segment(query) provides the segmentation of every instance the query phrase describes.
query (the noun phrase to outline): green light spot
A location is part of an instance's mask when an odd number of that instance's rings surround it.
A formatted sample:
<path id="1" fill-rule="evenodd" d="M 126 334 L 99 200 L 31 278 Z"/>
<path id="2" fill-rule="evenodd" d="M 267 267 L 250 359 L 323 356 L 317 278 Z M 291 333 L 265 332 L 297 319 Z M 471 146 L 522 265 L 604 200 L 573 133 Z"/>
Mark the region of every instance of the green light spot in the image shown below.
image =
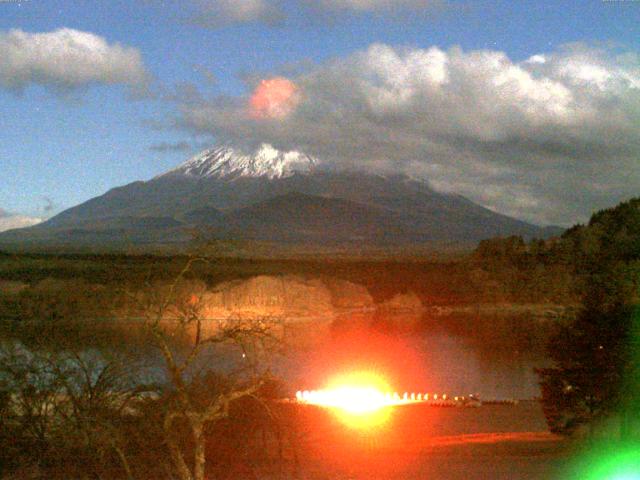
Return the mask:
<path id="1" fill-rule="evenodd" d="M 608 447 L 594 449 L 591 453 L 586 456 L 580 464 L 577 475 L 571 477 L 577 480 L 640 480 L 640 445 L 636 444 L 631 445 L 627 444 L 614 448 Z"/>

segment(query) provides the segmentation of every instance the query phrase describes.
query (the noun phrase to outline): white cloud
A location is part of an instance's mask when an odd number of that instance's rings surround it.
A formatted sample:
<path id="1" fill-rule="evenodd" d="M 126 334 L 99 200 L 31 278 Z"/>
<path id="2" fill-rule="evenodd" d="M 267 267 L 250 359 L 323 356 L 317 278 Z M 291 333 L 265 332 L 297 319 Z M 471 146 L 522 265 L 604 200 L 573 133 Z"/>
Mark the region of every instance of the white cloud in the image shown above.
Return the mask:
<path id="1" fill-rule="evenodd" d="M 0 33 L 0 87 L 20 91 L 32 84 L 37 84 L 63 91 L 84 88 L 92 84 L 124 84 L 136 89 L 143 88 L 147 80 L 147 76 L 140 53 L 137 49 L 116 44 L 110 44 L 103 38 L 91 33 L 66 28 L 44 33 L 31 33 L 16 29 Z"/>
<path id="2" fill-rule="evenodd" d="M 14 215 L 1 209 L 0 210 L 0 232 L 16 228 L 20 228 L 34 225 L 42 222 L 42 219 L 38 218 L 18 215 Z"/>
<path id="3" fill-rule="evenodd" d="M 209 133 L 222 141 L 255 146 L 265 142 L 285 150 L 300 150 L 338 164 L 405 172 L 426 177 L 436 186 L 460 193 L 502 212 L 542 223 L 570 224 L 587 217 L 592 209 L 603 208 L 640 191 L 640 62 L 636 54 L 624 54 L 577 45 L 534 56 L 522 62 L 514 62 L 504 52 L 484 50 L 466 52 L 458 48 L 400 49 L 376 43 L 364 51 L 318 66 L 291 80 L 300 93 L 295 109 L 281 118 L 256 118 L 247 113 L 248 97 L 223 98 L 181 105 L 182 124 L 196 131 Z"/>

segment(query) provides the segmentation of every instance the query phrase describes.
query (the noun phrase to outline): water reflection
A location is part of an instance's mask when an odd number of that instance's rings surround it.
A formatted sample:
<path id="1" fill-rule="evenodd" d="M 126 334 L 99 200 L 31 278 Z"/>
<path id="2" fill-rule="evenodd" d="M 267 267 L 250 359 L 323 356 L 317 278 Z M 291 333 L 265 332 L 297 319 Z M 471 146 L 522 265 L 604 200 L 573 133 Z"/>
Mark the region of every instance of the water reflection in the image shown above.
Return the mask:
<path id="1" fill-rule="evenodd" d="M 537 379 L 533 369 L 546 364 L 544 349 L 550 330 L 550 325 L 538 319 L 513 317 L 485 318 L 453 317 L 436 319 L 424 313 L 404 313 L 376 312 L 345 315 L 334 320 L 323 335 L 317 335 L 315 345 L 307 344 L 293 353 L 287 364 L 286 375 L 312 388 L 317 386 L 308 383 L 321 382 L 328 370 L 349 368 L 350 363 L 359 368 L 374 366 L 390 372 L 399 384 L 397 388 L 418 391 L 467 395 L 471 393 L 478 394 L 483 398 L 532 398 L 540 395 Z"/>

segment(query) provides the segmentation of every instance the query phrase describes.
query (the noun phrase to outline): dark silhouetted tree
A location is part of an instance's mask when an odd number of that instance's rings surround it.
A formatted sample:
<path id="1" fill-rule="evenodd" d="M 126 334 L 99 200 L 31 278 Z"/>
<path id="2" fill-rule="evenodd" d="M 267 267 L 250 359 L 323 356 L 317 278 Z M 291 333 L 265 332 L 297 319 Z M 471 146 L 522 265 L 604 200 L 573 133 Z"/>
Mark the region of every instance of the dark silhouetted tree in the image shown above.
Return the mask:
<path id="1" fill-rule="evenodd" d="M 626 381 L 634 368 L 632 342 L 634 309 L 630 306 L 619 305 L 608 310 L 604 310 L 592 305 L 587 305 L 578 315 L 576 319 L 563 326 L 552 339 L 549 346 L 549 353 L 554 363 L 553 367 L 537 370 L 541 380 L 543 409 L 551 432 L 570 435 L 582 425 L 592 425 L 597 420 L 619 411 L 623 406 L 623 401 L 635 392 L 626 389 Z"/>
<path id="2" fill-rule="evenodd" d="M 538 369 L 541 382 L 543 408 L 550 428 L 555 433 L 571 434 L 582 425 L 593 425 L 596 420 L 617 413 L 621 420 L 621 435 L 631 435 L 630 418 L 640 416 L 640 323 L 640 199 L 634 199 L 614 207 L 594 214 L 587 226 L 576 226 L 564 233 L 559 250 L 563 256 L 569 255 L 576 271 L 583 279 L 583 307 L 575 319 L 562 326 L 549 344 L 549 353 L 554 364 L 551 368 Z"/>
<path id="3" fill-rule="evenodd" d="M 217 319 L 205 318 L 203 313 L 205 289 L 203 285 L 188 278 L 193 264 L 198 258 L 189 261 L 181 273 L 168 285 L 150 284 L 146 290 L 132 295 L 136 309 L 142 313 L 145 326 L 151 334 L 153 344 L 159 349 L 170 387 L 165 397 L 161 421 L 163 437 L 175 475 L 181 480 L 204 480 L 207 475 L 207 432 L 219 422 L 229 418 L 232 404 L 248 397 L 259 400 L 261 390 L 267 381 L 271 380 L 269 359 L 281 348 L 279 323 L 272 319 Z M 184 338 L 182 349 L 176 345 L 176 335 Z M 185 437 L 189 439 L 188 444 L 180 441 Z"/>

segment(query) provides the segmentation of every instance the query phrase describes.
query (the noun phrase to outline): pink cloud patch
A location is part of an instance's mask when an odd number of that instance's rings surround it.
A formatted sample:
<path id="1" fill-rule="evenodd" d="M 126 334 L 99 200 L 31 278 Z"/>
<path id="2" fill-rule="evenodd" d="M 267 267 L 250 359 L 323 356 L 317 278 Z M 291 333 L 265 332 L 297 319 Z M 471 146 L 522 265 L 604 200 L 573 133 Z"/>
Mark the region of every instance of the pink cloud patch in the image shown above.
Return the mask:
<path id="1" fill-rule="evenodd" d="M 249 105 L 251 116 L 258 119 L 281 119 L 289 115 L 296 106 L 299 100 L 299 95 L 298 88 L 294 83 L 287 79 L 282 77 L 274 77 L 274 78 L 262 80 L 259 85 L 255 88 L 249 101 Z"/>

